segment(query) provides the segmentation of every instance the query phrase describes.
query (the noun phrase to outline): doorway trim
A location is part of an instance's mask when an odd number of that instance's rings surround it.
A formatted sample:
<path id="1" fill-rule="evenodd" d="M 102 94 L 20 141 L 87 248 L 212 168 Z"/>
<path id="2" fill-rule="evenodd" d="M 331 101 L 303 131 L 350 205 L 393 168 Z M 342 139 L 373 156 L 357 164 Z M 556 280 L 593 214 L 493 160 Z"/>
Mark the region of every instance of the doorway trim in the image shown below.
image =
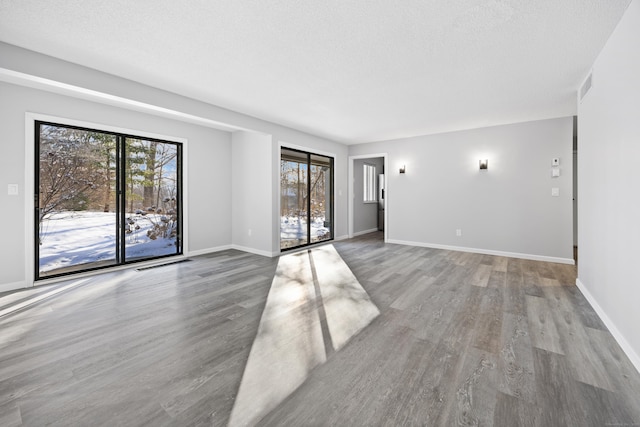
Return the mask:
<path id="1" fill-rule="evenodd" d="M 388 153 L 375 153 L 371 154 L 349 156 L 348 161 L 348 177 L 349 181 L 348 190 L 348 238 L 354 238 L 354 200 L 355 160 L 358 159 L 362 159 L 383 158 L 384 165 L 385 187 L 385 193 L 389 195 L 389 185 L 388 174 L 389 170 L 388 163 Z M 385 197 L 384 228 L 384 241 L 388 242 L 389 224 L 388 218 L 389 216 L 390 206 L 389 199 Z"/>

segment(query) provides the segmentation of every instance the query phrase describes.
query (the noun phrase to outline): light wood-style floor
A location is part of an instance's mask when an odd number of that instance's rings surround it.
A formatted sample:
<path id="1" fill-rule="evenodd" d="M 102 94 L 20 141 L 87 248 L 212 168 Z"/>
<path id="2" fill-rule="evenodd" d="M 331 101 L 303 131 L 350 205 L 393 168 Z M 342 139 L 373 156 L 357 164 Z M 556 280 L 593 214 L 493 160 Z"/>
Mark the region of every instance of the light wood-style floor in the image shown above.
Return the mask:
<path id="1" fill-rule="evenodd" d="M 575 270 L 572 266 L 382 243 L 380 232 L 333 244 L 382 314 L 338 351 L 328 353 L 326 362 L 313 369 L 305 383 L 260 421 L 259 425 L 409 426 L 413 425 L 574 426 L 640 425 L 640 376 L 575 285 Z M 113 272 L 83 280 L 79 285 L 0 318 L 0 426 L 141 425 L 227 425 L 278 261 L 232 250 L 194 258 L 190 261 L 142 271 Z M 34 295 L 29 293 L 0 294 L 0 310 Z M 37 289 L 37 295 L 69 284 L 64 283 Z"/>

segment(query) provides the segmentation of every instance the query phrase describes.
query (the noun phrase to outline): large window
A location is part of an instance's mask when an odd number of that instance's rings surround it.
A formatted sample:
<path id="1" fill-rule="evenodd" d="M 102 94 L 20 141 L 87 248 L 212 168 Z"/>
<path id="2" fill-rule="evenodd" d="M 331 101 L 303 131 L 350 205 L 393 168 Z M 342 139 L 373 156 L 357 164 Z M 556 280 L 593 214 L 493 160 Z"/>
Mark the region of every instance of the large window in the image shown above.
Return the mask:
<path id="1" fill-rule="evenodd" d="M 281 249 L 284 250 L 333 239 L 333 158 L 329 157 L 286 148 L 281 148 L 281 226 L 280 231 Z"/>
<path id="2" fill-rule="evenodd" d="M 377 202 L 377 179 L 376 166 L 374 165 L 364 163 L 363 168 L 363 203 L 373 203 Z"/>
<path id="3" fill-rule="evenodd" d="M 182 190 L 181 185 L 182 145 L 178 143 L 58 124 L 35 121 L 35 207 L 35 279 L 39 279 L 142 260 L 182 254 Z"/>

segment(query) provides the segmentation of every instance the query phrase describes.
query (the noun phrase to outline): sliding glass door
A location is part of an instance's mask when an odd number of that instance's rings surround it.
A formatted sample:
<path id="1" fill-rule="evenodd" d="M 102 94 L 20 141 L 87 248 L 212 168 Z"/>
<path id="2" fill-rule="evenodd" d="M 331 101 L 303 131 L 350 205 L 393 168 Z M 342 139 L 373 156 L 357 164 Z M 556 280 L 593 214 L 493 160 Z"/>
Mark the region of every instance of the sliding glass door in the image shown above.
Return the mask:
<path id="1" fill-rule="evenodd" d="M 35 164 L 35 278 L 39 279 L 182 253 L 181 232 L 181 143 L 140 138 L 115 133 L 36 121 Z"/>
<path id="2" fill-rule="evenodd" d="M 123 209 L 125 238 L 124 253 L 126 261 L 154 258 L 160 256 L 176 254 L 178 250 L 177 239 L 179 230 L 178 199 L 179 177 L 178 170 L 180 145 L 172 143 L 134 138 L 125 138 L 125 170 L 123 184 L 126 188 L 123 192 L 125 205 Z"/>
<path id="3" fill-rule="evenodd" d="M 285 250 L 333 239 L 333 158 L 282 147 L 281 152 L 281 224 L 280 231 L 281 249 Z"/>

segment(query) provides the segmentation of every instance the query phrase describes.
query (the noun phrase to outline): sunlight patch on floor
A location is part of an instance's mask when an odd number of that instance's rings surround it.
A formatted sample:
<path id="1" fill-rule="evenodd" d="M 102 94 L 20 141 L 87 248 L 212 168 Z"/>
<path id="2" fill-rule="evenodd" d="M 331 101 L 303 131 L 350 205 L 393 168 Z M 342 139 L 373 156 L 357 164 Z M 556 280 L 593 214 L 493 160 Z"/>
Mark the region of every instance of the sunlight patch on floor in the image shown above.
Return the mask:
<path id="1" fill-rule="evenodd" d="M 313 368 L 327 360 L 325 341 L 330 339 L 333 349 L 337 350 L 344 346 L 351 337 L 360 331 L 379 315 L 379 311 L 332 245 L 328 245 L 281 257 L 272 284 L 258 330 L 247 363 L 229 422 L 230 427 L 253 425 L 277 406 L 304 382 Z M 327 325 L 330 337 L 323 337 L 323 321 Z"/>
<path id="2" fill-rule="evenodd" d="M 381 313 L 371 301 L 369 297 L 349 268 L 332 245 L 326 245 L 313 250 L 312 255 L 315 266 L 328 326 L 334 350 L 338 350 L 344 346 L 350 338 L 359 332 Z"/>
<path id="3" fill-rule="evenodd" d="M 48 292 L 37 295 L 32 298 L 27 298 L 16 304 L 12 304 L 12 300 L 16 299 L 20 297 L 24 298 L 24 296 L 30 292 L 34 292 L 38 290 L 27 289 L 25 292 L 17 292 L 13 295 L 11 295 L 6 298 L 7 302 L 7 307 L 0 310 L 0 317 L 13 313 L 33 304 L 57 294 L 80 285 L 87 281 L 89 279 L 80 279 L 69 284 L 55 288 Z"/>

